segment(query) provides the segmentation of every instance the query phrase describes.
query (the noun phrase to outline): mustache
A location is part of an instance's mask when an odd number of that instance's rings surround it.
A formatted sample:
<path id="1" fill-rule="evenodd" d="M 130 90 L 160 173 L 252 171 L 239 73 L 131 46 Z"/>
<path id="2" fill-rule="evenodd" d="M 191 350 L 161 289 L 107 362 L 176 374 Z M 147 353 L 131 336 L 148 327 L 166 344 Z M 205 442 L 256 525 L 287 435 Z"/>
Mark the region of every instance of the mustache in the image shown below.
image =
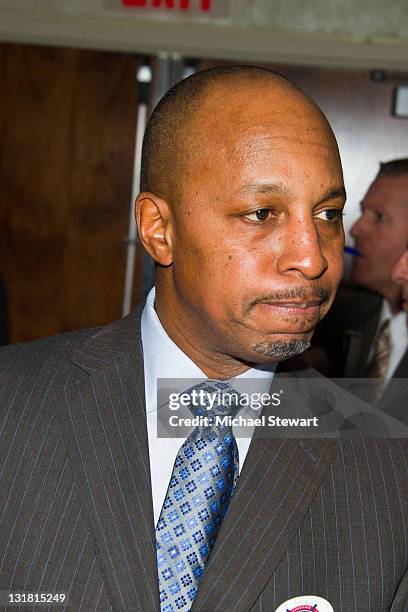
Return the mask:
<path id="1" fill-rule="evenodd" d="M 250 302 L 246 309 L 247 313 L 258 304 L 262 303 L 289 302 L 293 300 L 308 302 L 306 301 L 319 301 L 322 303 L 327 302 L 330 296 L 329 291 L 323 287 L 291 287 L 284 290 L 278 290 L 274 292 L 257 298 Z"/>

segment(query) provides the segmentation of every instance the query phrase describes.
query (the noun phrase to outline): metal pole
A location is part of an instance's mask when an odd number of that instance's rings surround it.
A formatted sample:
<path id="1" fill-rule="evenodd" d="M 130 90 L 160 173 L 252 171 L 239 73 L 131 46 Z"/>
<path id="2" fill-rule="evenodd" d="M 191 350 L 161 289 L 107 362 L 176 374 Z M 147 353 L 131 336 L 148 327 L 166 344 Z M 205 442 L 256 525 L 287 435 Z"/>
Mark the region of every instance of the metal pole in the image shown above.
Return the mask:
<path id="1" fill-rule="evenodd" d="M 153 109 L 172 86 L 183 78 L 184 74 L 184 62 L 180 55 L 173 53 L 171 54 L 162 52 L 158 54 L 156 64 L 155 81 L 153 91 Z M 145 252 L 143 262 L 142 295 L 143 300 L 144 300 L 154 283 L 155 263 L 153 259 Z"/>
<path id="2" fill-rule="evenodd" d="M 134 211 L 134 203 L 139 191 L 140 179 L 140 165 L 143 136 L 146 122 L 147 110 L 147 105 L 143 103 L 138 105 L 137 126 L 134 161 L 132 187 L 132 194 L 131 199 L 129 221 L 127 256 L 125 278 L 125 283 L 122 312 L 122 316 L 126 316 L 130 312 L 132 304 L 133 284 L 136 249 L 137 237 L 137 230 Z"/>
<path id="3" fill-rule="evenodd" d="M 151 71 L 150 66 L 143 65 L 138 68 L 137 76 L 139 83 L 139 96 L 140 102 L 138 106 L 134 158 L 130 207 L 128 236 L 126 240 L 127 244 L 127 254 L 122 312 L 122 316 L 126 316 L 130 312 L 132 305 L 135 260 L 137 240 L 137 230 L 134 212 L 134 203 L 140 188 L 140 177 L 141 165 L 142 145 L 147 116 L 148 105 L 150 94 Z"/>
<path id="4" fill-rule="evenodd" d="M 182 58 L 179 54 L 162 52 L 157 55 L 153 93 L 150 88 L 151 74 L 150 66 L 141 66 L 138 71 L 139 91 L 140 101 L 138 108 L 132 187 L 132 194 L 130 206 L 127 256 L 122 313 L 123 317 L 131 311 L 132 303 L 134 272 L 137 241 L 137 231 L 134 213 L 134 202 L 139 191 L 142 145 L 150 100 L 152 96 L 152 109 L 172 86 L 186 76 L 194 72 L 194 68 L 185 66 Z M 142 282 L 142 299 L 144 300 L 154 283 L 155 262 L 144 250 L 143 255 Z M 150 70 L 150 75 L 146 72 Z"/>

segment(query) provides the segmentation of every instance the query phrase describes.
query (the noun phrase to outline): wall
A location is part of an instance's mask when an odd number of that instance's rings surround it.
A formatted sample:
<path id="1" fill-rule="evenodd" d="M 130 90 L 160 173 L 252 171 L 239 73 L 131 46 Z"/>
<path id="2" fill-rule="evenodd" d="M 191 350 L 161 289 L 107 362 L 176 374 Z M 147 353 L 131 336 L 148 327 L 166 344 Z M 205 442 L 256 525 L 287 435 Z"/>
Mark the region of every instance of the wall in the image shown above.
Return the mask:
<path id="1" fill-rule="evenodd" d="M 136 72 L 138 61 L 134 56 L 108 53 L 2 44 L 0 48 L 0 84 L 2 95 L 0 110 L 0 174 L 1 180 L 0 215 L 0 273 L 4 276 L 8 290 L 12 341 L 17 342 L 72 329 L 102 324 L 120 317 L 123 293 L 126 247 L 124 240 L 128 227 L 137 103 Z"/>
<path id="2" fill-rule="evenodd" d="M 249 26 L 255 26 L 261 28 L 272 27 L 278 31 L 312 33 L 341 34 L 359 38 L 370 37 L 402 39 L 408 39 L 408 7 L 405 0 L 355 0 L 253 0 L 249 2 L 245 0 L 234 1 L 234 19 Z"/>

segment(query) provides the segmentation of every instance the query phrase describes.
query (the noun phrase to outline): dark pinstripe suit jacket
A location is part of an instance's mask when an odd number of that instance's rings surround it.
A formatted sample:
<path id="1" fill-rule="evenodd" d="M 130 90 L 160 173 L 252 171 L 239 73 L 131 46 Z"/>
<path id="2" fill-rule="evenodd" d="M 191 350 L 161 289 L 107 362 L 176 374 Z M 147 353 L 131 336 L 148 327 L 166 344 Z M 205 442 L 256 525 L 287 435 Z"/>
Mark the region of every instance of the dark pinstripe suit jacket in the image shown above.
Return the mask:
<path id="1" fill-rule="evenodd" d="M 1 589 L 23 591 L 56 591 L 68 593 L 68 610 L 103 611 L 159 610 L 155 557 L 155 543 L 145 414 L 143 365 L 139 317 L 136 313 L 103 329 L 77 332 L 5 349 L 0 352 L 1 451 L 0 504 L 1 521 L 0 544 Z M 408 610 L 408 440 L 385 439 L 335 440 L 267 440 L 254 437 L 236 491 L 193 606 L 193 611 L 272 611 L 285 600 L 303 594 L 318 594 L 331 602 L 336 612 L 400 612 Z"/>

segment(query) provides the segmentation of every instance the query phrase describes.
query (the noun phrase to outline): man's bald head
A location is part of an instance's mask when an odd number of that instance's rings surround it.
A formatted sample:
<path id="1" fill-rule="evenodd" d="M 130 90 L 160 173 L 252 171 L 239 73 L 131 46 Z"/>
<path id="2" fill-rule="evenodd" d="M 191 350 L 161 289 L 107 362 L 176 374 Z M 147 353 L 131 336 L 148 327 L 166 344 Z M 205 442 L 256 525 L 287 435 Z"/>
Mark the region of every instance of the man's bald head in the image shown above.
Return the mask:
<path id="1" fill-rule="evenodd" d="M 326 119 L 320 110 L 314 103 L 300 88 L 283 76 L 266 68 L 236 65 L 218 67 L 198 72 L 174 85 L 160 101 L 154 110 L 147 125 L 143 145 L 141 176 L 141 191 L 151 192 L 173 202 L 179 198 L 179 187 L 186 178 L 189 166 L 206 146 L 205 122 L 212 117 L 222 121 L 223 114 L 239 94 L 243 96 L 241 103 L 245 103 L 245 92 L 250 96 L 258 88 L 273 91 L 276 108 L 270 109 L 280 115 L 284 113 L 290 114 L 294 102 L 296 110 L 303 107 L 313 114 L 327 133 L 331 135 L 331 129 Z M 205 117 L 199 112 L 204 106 L 208 107 Z M 247 111 L 251 113 L 250 103 Z"/>
<path id="2" fill-rule="evenodd" d="M 163 98 L 150 119 L 145 138 L 143 156 L 142 191 L 136 200 L 136 215 L 140 238 L 147 251 L 157 263 L 155 309 L 170 338 L 210 377 L 228 378 L 246 369 L 247 364 L 282 360 L 305 349 L 316 325 L 329 308 L 342 273 L 344 237 L 342 223 L 342 210 L 345 197 L 341 166 L 336 141 L 326 119 L 318 108 L 300 89 L 284 78 L 266 69 L 237 65 L 200 72 L 177 85 Z"/>

